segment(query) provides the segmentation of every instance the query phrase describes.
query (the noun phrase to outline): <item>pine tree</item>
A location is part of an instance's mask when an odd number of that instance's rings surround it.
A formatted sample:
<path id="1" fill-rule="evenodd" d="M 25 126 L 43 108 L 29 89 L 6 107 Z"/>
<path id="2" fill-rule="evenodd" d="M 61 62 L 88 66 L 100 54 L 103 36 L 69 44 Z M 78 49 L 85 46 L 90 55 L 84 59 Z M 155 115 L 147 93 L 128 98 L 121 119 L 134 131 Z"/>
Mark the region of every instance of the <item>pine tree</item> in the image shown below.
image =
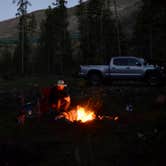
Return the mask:
<path id="1" fill-rule="evenodd" d="M 28 59 L 28 57 L 30 50 L 28 38 L 27 19 L 27 7 L 32 4 L 27 0 L 13 0 L 13 3 L 17 3 L 18 8 L 17 11 L 16 16 L 19 16 L 19 25 L 18 27 L 19 31 L 18 44 L 15 52 L 17 52 L 17 54 L 15 58 L 17 61 L 16 66 L 17 64 L 18 70 L 17 72 L 21 73 L 23 75 L 27 72 L 28 68 L 28 63 L 27 65 Z"/>
<path id="2" fill-rule="evenodd" d="M 29 52 L 30 50 L 29 54 L 28 59 L 27 65 L 28 63 L 28 72 L 31 73 L 35 72 L 36 68 L 36 55 L 35 50 L 36 52 L 36 47 L 35 45 L 37 41 L 36 38 L 37 40 L 37 34 L 36 36 L 37 30 L 36 32 L 37 27 L 37 23 L 36 18 L 34 14 L 34 13 L 30 14 L 29 13 L 28 18 L 27 28 L 29 43 L 29 49 L 30 47 Z"/>
<path id="3" fill-rule="evenodd" d="M 88 2 L 87 11 L 87 39 L 86 37 L 87 47 L 88 45 L 86 52 L 87 50 L 87 53 L 89 60 L 90 63 L 99 63 L 96 61 L 100 61 L 99 59 L 99 55 L 100 57 L 103 56 L 98 54 L 100 54 L 100 50 L 101 46 L 100 43 L 102 34 L 101 33 L 101 26 L 102 22 L 101 15 L 101 11 L 103 7 L 103 1 L 97 0 L 91 0 Z"/>
<path id="4" fill-rule="evenodd" d="M 86 42 L 88 39 L 88 30 L 87 32 L 88 27 L 86 22 L 87 16 L 87 4 L 86 6 L 84 2 L 83 4 L 83 0 L 79 0 L 79 6 L 77 7 L 77 11 L 76 15 L 77 13 L 78 23 L 78 28 L 80 35 L 80 52 L 79 57 L 81 61 L 81 63 L 87 64 L 88 62 L 88 43 Z"/>
<path id="5" fill-rule="evenodd" d="M 39 52 L 38 56 L 39 66 L 40 70 L 43 69 L 43 71 L 50 73 L 51 73 L 53 69 L 52 70 L 53 63 L 53 59 L 55 52 L 54 44 L 56 41 L 55 36 L 54 38 L 55 30 L 55 23 L 53 19 L 55 17 L 53 11 L 53 9 L 49 6 L 45 13 L 46 16 L 46 20 L 43 20 L 40 27 L 41 27 L 41 31 L 39 43 Z"/>
<path id="6" fill-rule="evenodd" d="M 133 35 L 133 40 L 134 48 L 135 46 L 134 52 L 138 53 L 138 56 L 146 57 L 148 59 L 161 59 L 166 60 L 166 50 L 165 46 L 166 38 L 166 30 L 165 32 L 166 26 L 166 8 L 165 1 L 163 0 L 155 1 L 157 0 L 142 0 L 143 4 L 139 14 L 138 13 L 137 22 L 135 27 L 135 31 Z"/>
<path id="7" fill-rule="evenodd" d="M 83 1 L 80 1 L 80 5 L 79 5 L 77 14 L 79 22 L 80 40 L 81 50 L 83 56 L 84 54 L 84 63 L 102 63 L 109 60 L 111 56 L 118 55 L 118 46 L 115 19 L 113 19 L 113 15 L 110 9 L 110 0 L 90 0 L 85 4 L 81 2 Z M 122 32 L 120 32 L 120 40 L 122 40 Z"/>
<path id="8" fill-rule="evenodd" d="M 42 24 L 41 31 L 42 31 L 40 39 L 40 47 L 42 51 L 43 62 L 47 62 L 47 72 L 58 72 L 63 73 L 65 68 L 67 68 L 72 65 L 71 64 L 72 59 L 71 52 L 71 47 L 69 34 L 67 29 L 68 25 L 67 18 L 67 10 L 65 5 L 67 1 L 61 0 L 56 0 L 56 3 L 53 4 L 54 8 L 49 7 L 49 8 L 46 12 L 46 19 Z"/>
<path id="9" fill-rule="evenodd" d="M 68 29 L 68 23 L 67 16 L 68 18 L 66 5 L 67 1 L 63 0 L 56 0 L 55 10 L 56 14 L 56 19 L 55 17 L 56 23 L 56 34 L 55 34 L 57 38 L 56 49 L 58 53 L 57 52 L 57 56 L 59 53 L 60 67 L 60 71 L 62 74 L 65 70 L 66 73 L 72 66 L 72 58 L 71 43 L 69 33 L 67 27 Z M 64 69 L 67 68 L 67 70 Z"/>

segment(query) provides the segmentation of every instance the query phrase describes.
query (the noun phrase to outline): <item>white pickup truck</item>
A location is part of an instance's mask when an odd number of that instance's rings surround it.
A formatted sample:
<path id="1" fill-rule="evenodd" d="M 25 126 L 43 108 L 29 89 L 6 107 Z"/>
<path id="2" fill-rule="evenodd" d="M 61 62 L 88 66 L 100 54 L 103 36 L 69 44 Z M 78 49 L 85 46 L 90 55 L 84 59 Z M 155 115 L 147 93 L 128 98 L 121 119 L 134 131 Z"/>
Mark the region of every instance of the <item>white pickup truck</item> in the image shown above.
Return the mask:
<path id="1" fill-rule="evenodd" d="M 133 80 L 140 79 L 144 81 L 147 81 L 150 85 L 154 85 L 158 84 L 162 77 L 162 74 L 159 66 L 151 65 L 147 63 L 146 62 L 143 58 L 133 57 L 130 56 L 126 57 L 120 56 L 116 56 L 118 57 L 112 57 L 109 64 L 107 65 L 81 65 L 80 68 L 79 76 L 88 79 L 92 85 L 96 85 L 101 83 L 105 78 L 109 78 L 112 80 L 120 79 L 124 79 L 126 80 L 128 79 Z"/>

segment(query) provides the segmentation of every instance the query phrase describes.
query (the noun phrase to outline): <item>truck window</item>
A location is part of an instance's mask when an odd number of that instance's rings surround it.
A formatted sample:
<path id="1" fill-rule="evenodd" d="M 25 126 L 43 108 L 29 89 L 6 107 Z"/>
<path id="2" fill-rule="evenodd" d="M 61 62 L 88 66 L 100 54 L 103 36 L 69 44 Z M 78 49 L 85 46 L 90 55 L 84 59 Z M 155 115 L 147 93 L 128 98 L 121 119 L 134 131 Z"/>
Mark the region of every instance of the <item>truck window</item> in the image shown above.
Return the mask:
<path id="1" fill-rule="evenodd" d="M 138 64 L 141 65 L 141 62 L 136 59 L 130 58 L 132 59 L 128 59 L 128 65 L 131 66 L 137 66 Z"/>
<path id="2" fill-rule="evenodd" d="M 113 64 L 119 66 L 128 66 L 128 59 L 123 58 L 125 59 L 121 58 L 119 59 L 114 59 Z"/>

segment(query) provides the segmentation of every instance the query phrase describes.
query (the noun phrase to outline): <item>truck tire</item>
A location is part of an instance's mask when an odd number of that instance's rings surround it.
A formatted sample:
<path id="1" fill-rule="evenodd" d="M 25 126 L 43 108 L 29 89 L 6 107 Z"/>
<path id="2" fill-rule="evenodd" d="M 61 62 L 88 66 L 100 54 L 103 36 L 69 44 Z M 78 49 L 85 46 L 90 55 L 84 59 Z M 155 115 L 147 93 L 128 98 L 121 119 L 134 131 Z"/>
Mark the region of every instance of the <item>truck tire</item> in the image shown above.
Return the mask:
<path id="1" fill-rule="evenodd" d="M 101 84 L 102 82 L 102 76 L 98 73 L 90 73 L 88 77 L 88 79 L 91 85 L 96 86 Z"/>
<path id="2" fill-rule="evenodd" d="M 152 86 L 156 86 L 159 85 L 160 81 L 157 75 L 153 74 L 149 74 L 147 77 L 147 79 L 148 85 Z"/>

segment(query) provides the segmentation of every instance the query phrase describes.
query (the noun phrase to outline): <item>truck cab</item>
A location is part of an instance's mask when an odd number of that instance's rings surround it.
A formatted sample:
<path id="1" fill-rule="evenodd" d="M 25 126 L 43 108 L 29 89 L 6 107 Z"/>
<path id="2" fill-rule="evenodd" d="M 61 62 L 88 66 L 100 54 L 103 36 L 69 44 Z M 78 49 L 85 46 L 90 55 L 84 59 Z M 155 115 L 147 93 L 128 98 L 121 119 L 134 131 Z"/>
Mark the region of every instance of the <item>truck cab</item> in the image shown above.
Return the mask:
<path id="1" fill-rule="evenodd" d="M 113 57 L 110 62 L 110 69 L 109 76 L 116 79 L 121 79 L 140 78 L 144 77 L 146 69 L 145 70 L 146 66 L 143 59 L 138 58 L 134 57 Z"/>

